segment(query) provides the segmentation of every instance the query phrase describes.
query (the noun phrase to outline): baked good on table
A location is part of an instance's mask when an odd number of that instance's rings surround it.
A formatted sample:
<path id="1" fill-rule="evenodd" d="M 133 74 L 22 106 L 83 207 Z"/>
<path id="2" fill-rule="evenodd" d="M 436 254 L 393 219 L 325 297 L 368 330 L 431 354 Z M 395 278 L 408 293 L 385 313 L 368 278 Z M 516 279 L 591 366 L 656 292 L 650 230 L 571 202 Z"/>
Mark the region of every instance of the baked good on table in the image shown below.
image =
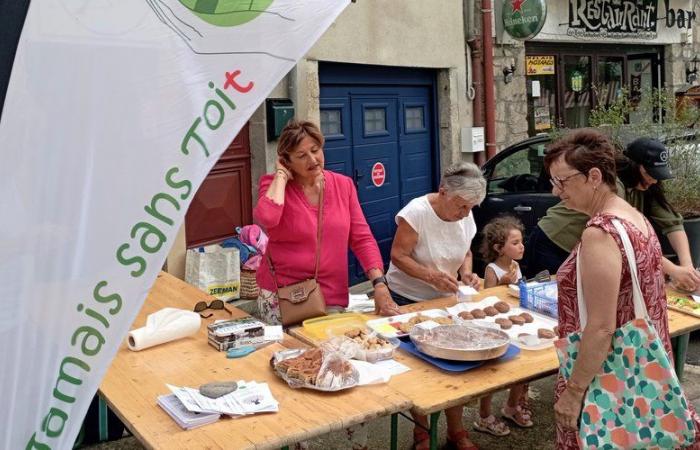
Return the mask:
<path id="1" fill-rule="evenodd" d="M 499 311 L 493 306 L 486 306 L 483 311 L 486 315 L 491 316 L 495 316 L 499 314 Z"/>
<path id="2" fill-rule="evenodd" d="M 349 361 L 340 358 L 336 358 L 331 360 L 326 364 L 324 372 L 314 384 L 323 388 L 339 388 L 345 386 L 350 382 L 353 375 L 353 367 Z"/>
<path id="3" fill-rule="evenodd" d="M 505 329 L 509 329 L 512 327 L 513 323 L 511 320 L 503 318 L 499 318 L 495 319 L 495 321 L 501 328 L 502 329 L 507 330 Z"/>
<path id="4" fill-rule="evenodd" d="M 332 355 L 325 360 L 323 350 L 319 348 L 315 348 L 306 351 L 300 355 L 295 357 L 282 360 L 274 363 L 275 370 L 285 375 L 287 380 L 297 380 L 306 385 L 311 386 L 315 386 L 328 389 L 347 387 L 353 384 L 353 379 L 356 375 L 356 372 L 352 365 L 344 358 Z"/>
<path id="5" fill-rule="evenodd" d="M 389 349 L 393 347 L 389 341 L 380 337 L 371 335 L 365 330 L 361 328 L 353 328 L 344 332 L 344 335 L 360 345 L 364 350 L 379 350 L 384 348 Z"/>
<path id="6" fill-rule="evenodd" d="M 466 320 L 473 320 L 474 318 L 474 317 L 471 312 L 465 311 L 463 311 L 458 314 L 458 315 L 461 319 Z"/>
<path id="7" fill-rule="evenodd" d="M 484 319 L 486 316 L 485 312 L 482 310 L 477 308 L 477 309 L 472 310 L 471 313 L 474 319 Z"/>
<path id="8" fill-rule="evenodd" d="M 275 364 L 275 369 L 284 374 L 291 379 L 297 379 L 307 384 L 315 384 L 318 373 L 321 367 L 322 359 L 322 350 L 318 348 L 313 348 L 296 357 L 283 360 Z"/>
<path id="9" fill-rule="evenodd" d="M 510 311 L 510 307 L 506 302 L 502 301 L 499 301 L 492 306 L 500 313 L 506 313 Z"/>
<path id="10" fill-rule="evenodd" d="M 556 337 L 555 332 L 549 329 L 541 328 L 539 329 L 538 330 L 538 337 L 546 339 L 551 339 Z"/>
<path id="11" fill-rule="evenodd" d="M 450 325 L 454 324 L 454 320 L 449 316 L 447 317 L 440 317 L 430 318 L 427 320 L 431 320 L 441 325 Z"/>
<path id="12" fill-rule="evenodd" d="M 433 321 L 441 325 L 450 325 L 454 324 L 454 320 L 450 316 L 446 317 L 432 317 L 420 314 L 412 317 L 405 322 L 401 322 L 398 326 L 400 330 L 405 333 L 410 333 L 410 332 L 416 324 L 421 323 L 427 321 Z"/>
<path id="13" fill-rule="evenodd" d="M 522 326 L 523 325 L 525 324 L 525 319 L 520 315 L 511 315 L 507 317 L 513 324 Z"/>
<path id="14" fill-rule="evenodd" d="M 534 320 L 533 316 L 530 314 L 526 312 L 524 312 L 519 315 L 525 320 L 525 323 L 532 323 Z"/>
<path id="15" fill-rule="evenodd" d="M 415 325 L 408 322 L 401 322 L 398 326 L 399 330 L 404 333 L 409 333 L 413 327 Z"/>

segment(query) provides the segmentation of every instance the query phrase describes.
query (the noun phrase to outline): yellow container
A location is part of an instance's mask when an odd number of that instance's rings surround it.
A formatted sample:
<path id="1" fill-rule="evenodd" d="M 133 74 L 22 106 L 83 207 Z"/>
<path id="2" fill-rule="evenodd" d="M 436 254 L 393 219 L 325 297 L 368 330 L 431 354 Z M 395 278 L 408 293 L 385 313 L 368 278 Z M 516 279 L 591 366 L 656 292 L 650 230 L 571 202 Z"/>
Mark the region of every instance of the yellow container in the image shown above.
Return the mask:
<path id="1" fill-rule="evenodd" d="M 323 340 L 336 336 L 341 335 L 346 331 L 353 328 L 366 328 L 366 323 L 369 318 L 363 314 L 357 313 L 339 313 L 305 320 L 302 324 L 306 334 L 314 339 Z"/>

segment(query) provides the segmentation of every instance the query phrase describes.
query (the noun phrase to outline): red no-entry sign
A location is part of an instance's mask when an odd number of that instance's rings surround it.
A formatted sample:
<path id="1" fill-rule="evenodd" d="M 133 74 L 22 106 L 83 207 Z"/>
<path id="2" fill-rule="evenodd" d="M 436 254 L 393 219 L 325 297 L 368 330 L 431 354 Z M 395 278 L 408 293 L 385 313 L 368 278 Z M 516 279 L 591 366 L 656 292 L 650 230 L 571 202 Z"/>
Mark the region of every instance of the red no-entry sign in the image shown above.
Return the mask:
<path id="1" fill-rule="evenodd" d="M 376 162 L 372 168 L 372 180 L 373 184 L 377 187 L 381 187 L 384 183 L 386 178 L 386 173 L 385 166 L 380 162 Z"/>

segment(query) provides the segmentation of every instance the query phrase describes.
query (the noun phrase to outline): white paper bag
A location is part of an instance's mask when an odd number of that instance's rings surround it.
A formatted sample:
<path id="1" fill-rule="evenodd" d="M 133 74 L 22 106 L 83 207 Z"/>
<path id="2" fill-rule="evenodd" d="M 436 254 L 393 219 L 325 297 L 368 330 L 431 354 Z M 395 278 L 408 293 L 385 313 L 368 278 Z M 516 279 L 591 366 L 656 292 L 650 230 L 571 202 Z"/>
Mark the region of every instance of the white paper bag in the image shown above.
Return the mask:
<path id="1" fill-rule="evenodd" d="M 236 247 L 224 248 L 217 244 L 187 250 L 186 257 L 186 266 L 185 281 L 197 287 L 203 291 L 217 298 L 225 301 L 240 298 L 240 260 L 239 251 Z"/>

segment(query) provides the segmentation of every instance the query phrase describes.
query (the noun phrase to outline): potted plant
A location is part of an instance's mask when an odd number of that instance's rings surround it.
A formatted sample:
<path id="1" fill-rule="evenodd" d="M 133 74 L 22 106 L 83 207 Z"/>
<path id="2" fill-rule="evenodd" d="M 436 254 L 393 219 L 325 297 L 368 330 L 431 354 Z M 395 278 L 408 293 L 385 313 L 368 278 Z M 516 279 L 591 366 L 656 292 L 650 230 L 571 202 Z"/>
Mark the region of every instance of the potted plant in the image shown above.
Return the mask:
<path id="1" fill-rule="evenodd" d="M 690 244 L 693 261 L 696 266 L 700 265 L 700 110 L 692 104 L 676 100 L 672 92 L 666 89 L 654 89 L 641 92 L 634 96 L 623 90 L 611 104 L 600 105 L 592 111 L 590 119 L 591 126 L 597 127 L 608 134 L 619 149 L 623 149 L 626 144 L 637 137 L 649 137 L 662 140 L 669 149 L 669 165 L 676 178 L 662 182 L 664 194 L 671 205 L 684 219 L 684 225 Z M 671 246 L 662 240 L 665 254 Z"/>

